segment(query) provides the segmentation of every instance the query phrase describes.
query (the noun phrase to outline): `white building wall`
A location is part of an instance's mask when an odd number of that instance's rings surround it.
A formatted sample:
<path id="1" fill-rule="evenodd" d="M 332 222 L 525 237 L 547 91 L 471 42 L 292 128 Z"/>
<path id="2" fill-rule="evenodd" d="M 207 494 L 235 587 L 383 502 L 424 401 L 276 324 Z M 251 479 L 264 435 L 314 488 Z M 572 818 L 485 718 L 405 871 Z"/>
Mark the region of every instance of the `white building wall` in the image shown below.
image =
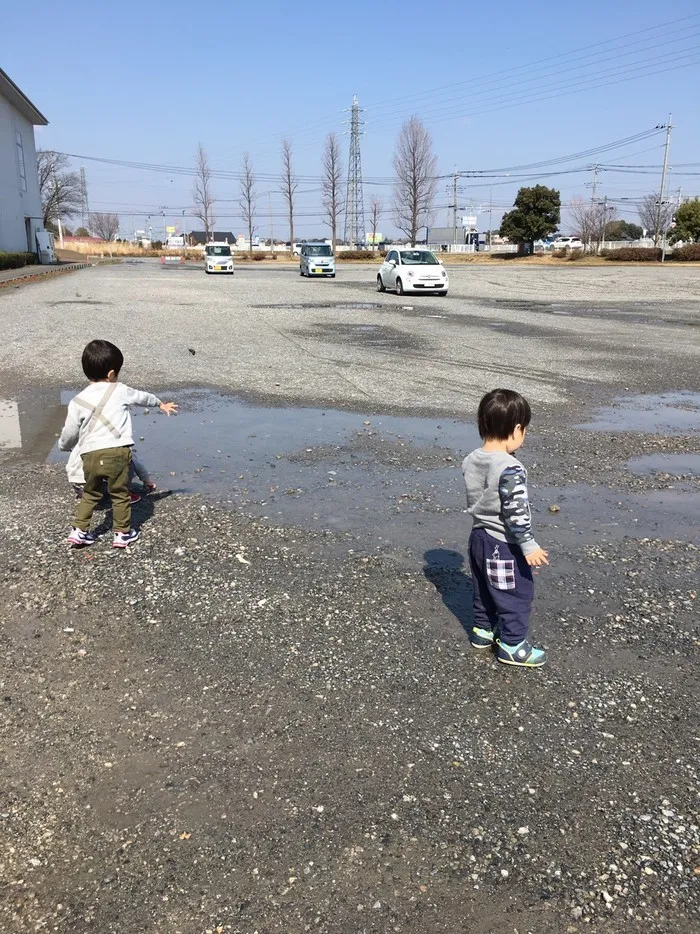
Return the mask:
<path id="1" fill-rule="evenodd" d="M 4 97 L 0 94 L 0 251 L 15 252 L 36 251 L 34 232 L 43 228 L 43 224 L 36 161 L 36 152 L 33 125 Z M 16 134 L 20 135 L 24 160 L 24 176 L 26 180 L 26 192 L 21 181 L 19 153 Z"/>

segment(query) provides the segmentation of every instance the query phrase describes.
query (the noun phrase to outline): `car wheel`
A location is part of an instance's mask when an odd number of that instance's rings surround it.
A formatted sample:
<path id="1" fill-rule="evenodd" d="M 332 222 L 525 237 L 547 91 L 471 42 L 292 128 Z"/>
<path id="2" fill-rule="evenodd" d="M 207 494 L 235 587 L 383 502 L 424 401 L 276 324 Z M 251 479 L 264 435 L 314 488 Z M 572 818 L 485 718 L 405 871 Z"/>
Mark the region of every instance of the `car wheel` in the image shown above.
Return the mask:
<path id="1" fill-rule="evenodd" d="M 386 288 L 381 277 L 381 275 L 377 275 L 376 291 L 381 293 L 386 292 Z"/>
<path id="2" fill-rule="evenodd" d="M 396 293 L 398 296 L 402 296 L 405 294 L 402 282 L 400 278 L 396 278 Z"/>

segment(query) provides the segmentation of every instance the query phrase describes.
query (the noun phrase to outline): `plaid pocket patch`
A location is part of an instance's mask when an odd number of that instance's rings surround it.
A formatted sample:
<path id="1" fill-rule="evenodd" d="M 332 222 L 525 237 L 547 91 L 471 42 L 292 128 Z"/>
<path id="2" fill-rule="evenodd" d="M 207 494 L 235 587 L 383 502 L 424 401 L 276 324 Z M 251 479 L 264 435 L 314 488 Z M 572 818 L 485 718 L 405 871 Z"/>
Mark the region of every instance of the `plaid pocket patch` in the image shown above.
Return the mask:
<path id="1" fill-rule="evenodd" d="M 516 590 L 515 575 L 515 561 L 492 558 L 486 560 L 486 570 L 488 579 L 490 583 L 495 589 L 502 590 Z"/>

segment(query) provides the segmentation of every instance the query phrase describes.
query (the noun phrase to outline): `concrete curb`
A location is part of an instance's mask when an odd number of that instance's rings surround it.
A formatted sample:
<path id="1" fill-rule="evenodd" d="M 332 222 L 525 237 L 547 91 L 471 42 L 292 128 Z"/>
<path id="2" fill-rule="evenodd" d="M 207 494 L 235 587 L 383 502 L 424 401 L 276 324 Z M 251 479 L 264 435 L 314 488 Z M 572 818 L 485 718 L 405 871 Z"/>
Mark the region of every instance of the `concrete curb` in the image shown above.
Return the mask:
<path id="1" fill-rule="evenodd" d="M 48 268 L 44 271 L 28 273 L 27 274 L 14 276 L 8 279 L 0 280 L 0 288 L 21 283 L 26 283 L 30 281 L 47 277 L 75 271 L 89 267 L 93 264 L 85 263 L 74 263 L 56 267 Z"/>

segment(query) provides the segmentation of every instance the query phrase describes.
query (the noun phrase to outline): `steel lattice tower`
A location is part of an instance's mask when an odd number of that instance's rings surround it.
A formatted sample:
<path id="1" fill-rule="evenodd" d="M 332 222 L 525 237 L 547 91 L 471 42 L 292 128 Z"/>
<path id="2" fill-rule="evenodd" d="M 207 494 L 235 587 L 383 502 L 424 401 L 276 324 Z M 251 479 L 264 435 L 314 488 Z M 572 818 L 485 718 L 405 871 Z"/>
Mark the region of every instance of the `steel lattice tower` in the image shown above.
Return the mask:
<path id="1" fill-rule="evenodd" d="M 364 122 L 360 119 L 361 109 L 356 95 L 354 95 L 351 109 L 350 134 L 350 145 L 348 163 L 344 240 L 352 247 L 364 246 L 365 227 L 362 174 L 360 144 L 361 128 Z"/>

